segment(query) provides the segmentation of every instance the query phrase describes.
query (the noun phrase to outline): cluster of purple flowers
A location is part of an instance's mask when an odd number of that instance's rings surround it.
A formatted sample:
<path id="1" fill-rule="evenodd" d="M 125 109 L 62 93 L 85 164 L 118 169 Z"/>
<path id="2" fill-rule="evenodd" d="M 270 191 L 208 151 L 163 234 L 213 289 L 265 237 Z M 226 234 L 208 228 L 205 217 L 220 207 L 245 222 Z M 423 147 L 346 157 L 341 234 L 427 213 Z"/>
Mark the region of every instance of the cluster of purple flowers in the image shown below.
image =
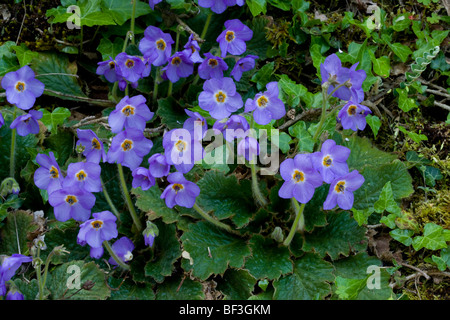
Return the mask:
<path id="1" fill-rule="evenodd" d="M 1 85 L 6 92 L 6 97 L 8 102 L 15 105 L 19 108 L 28 112 L 15 118 L 9 127 L 12 129 L 16 129 L 17 134 L 21 136 L 25 136 L 29 134 L 39 134 L 39 125 L 38 120 L 42 118 L 43 114 L 42 111 L 36 110 L 30 110 L 34 106 L 36 99 L 42 95 L 44 91 L 44 84 L 35 78 L 35 73 L 27 64 L 17 71 L 13 71 L 6 74 L 1 81 Z M 5 124 L 2 116 L 1 115 L 0 120 L 1 125 Z"/>
<path id="2" fill-rule="evenodd" d="M 350 149 L 336 144 L 334 140 L 328 139 L 322 145 L 321 150 L 310 154 L 298 154 L 292 159 L 287 159 L 280 164 L 280 174 L 285 181 L 279 190 L 279 197 L 287 199 L 294 198 L 301 203 L 308 203 L 312 198 L 316 188 L 320 187 L 324 182 L 330 185 L 329 193 L 322 207 L 326 210 L 333 210 L 337 204 L 341 209 L 348 210 L 352 208 L 354 199 L 353 192 L 359 188 L 364 182 L 364 177 L 355 170 L 350 172 L 346 161 L 350 154 Z"/>
<path id="3" fill-rule="evenodd" d="M 339 112 L 338 117 L 344 129 L 350 129 L 354 131 L 363 130 L 366 126 L 366 116 L 373 111 L 360 103 L 364 100 L 364 92 L 362 88 L 362 84 L 366 77 L 366 74 L 364 70 L 356 70 L 358 63 L 355 64 L 348 68 L 343 67 L 340 59 L 336 54 L 332 54 L 325 59 L 320 68 L 322 84 L 328 84 L 328 94 L 333 93 L 333 96 L 348 102 L 346 104 Z"/>

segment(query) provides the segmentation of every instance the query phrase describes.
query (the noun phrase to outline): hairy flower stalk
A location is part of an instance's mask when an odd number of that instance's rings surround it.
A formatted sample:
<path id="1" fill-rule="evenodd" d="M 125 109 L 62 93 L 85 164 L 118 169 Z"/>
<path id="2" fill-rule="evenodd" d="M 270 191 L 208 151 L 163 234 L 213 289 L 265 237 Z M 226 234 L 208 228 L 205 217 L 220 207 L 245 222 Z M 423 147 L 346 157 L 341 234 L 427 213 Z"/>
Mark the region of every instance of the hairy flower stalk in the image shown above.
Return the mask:
<path id="1" fill-rule="evenodd" d="M 121 185 L 122 194 L 125 200 L 134 224 L 139 232 L 143 230 L 143 228 L 135 209 L 131 198 L 127 187 L 122 165 L 119 163 L 117 163 L 118 172 Z"/>
<path id="2" fill-rule="evenodd" d="M 306 205 L 305 203 L 299 204 L 297 200 L 295 198 L 291 198 L 292 205 L 293 205 L 296 216 L 289 233 L 288 235 L 283 243 L 285 246 L 289 246 L 296 232 L 299 231 L 303 234 L 304 228 L 304 223 L 305 225 L 303 212 Z"/>
<path id="3" fill-rule="evenodd" d="M 263 206 L 263 207 L 267 205 L 267 201 L 263 195 L 261 191 L 258 183 L 257 170 L 255 162 L 257 156 L 253 156 L 255 157 L 250 161 L 252 184 L 252 193 L 256 202 L 259 206 Z M 253 115 L 250 124 L 250 128 L 253 129 L 254 125 L 254 120 Z"/>
<path id="4" fill-rule="evenodd" d="M 232 229 L 232 227 L 226 224 L 225 224 L 214 218 L 207 213 L 200 207 L 199 207 L 197 203 L 194 203 L 193 207 L 196 211 L 198 213 L 207 221 L 220 228 L 234 234 L 239 234 L 239 233 Z"/>
<path id="5" fill-rule="evenodd" d="M 111 246 L 107 240 L 103 241 L 103 243 L 104 246 L 110 255 L 113 260 L 123 269 L 126 270 L 130 270 L 130 267 L 120 259 L 114 251 Z"/>

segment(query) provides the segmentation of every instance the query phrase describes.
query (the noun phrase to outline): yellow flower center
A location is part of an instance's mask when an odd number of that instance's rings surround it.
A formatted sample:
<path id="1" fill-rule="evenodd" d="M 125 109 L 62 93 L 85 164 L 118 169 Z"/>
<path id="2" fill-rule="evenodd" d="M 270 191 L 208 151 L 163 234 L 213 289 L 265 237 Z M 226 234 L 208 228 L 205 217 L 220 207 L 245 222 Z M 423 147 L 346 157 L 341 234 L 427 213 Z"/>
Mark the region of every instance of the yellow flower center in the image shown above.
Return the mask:
<path id="1" fill-rule="evenodd" d="M 100 150 L 101 148 L 100 142 L 95 138 L 93 138 L 91 142 L 92 148 L 93 149 L 95 149 Z"/>
<path id="2" fill-rule="evenodd" d="M 178 140 L 175 145 L 175 146 L 179 152 L 183 152 L 187 147 L 187 143 L 186 142 L 182 140 Z"/>
<path id="3" fill-rule="evenodd" d="M 130 68 L 134 67 L 135 62 L 133 60 L 129 59 L 128 58 L 125 64 L 128 68 Z"/>
<path id="4" fill-rule="evenodd" d="M 157 49 L 161 50 L 165 50 L 166 46 L 166 44 L 164 40 L 162 39 L 160 39 L 156 41 L 156 45 Z"/>
<path id="5" fill-rule="evenodd" d="M 220 91 L 217 94 L 216 92 L 215 98 L 216 96 L 216 100 L 218 103 L 222 103 L 224 102 L 226 98 L 226 94 L 224 92 Z"/>
<path id="6" fill-rule="evenodd" d="M 330 156 L 327 156 L 323 158 L 323 165 L 327 167 L 331 166 L 333 161 Z"/>
<path id="7" fill-rule="evenodd" d="M 65 200 L 68 204 L 72 206 L 73 205 L 77 202 L 78 202 L 77 197 L 72 195 L 67 195 Z"/>
<path id="8" fill-rule="evenodd" d="M 174 57 L 171 62 L 172 64 L 177 66 L 181 63 L 181 59 L 178 57 Z"/>
<path id="9" fill-rule="evenodd" d="M 133 147 L 133 141 L 126 139 L 122 142 L 121 146 L 123 150 L 124 151 L 128 151 L 132 149 Z"/>
<path id="10" fill-rule="evenodd" d="M 348 108 L 347 112 L 349 116 L 352 116 L 356 114 L 357 107 L 356 105 L 352 105 Z"/>
<path id="11" fill-rule="evenodd" d="M 91 223 L 91 224 L 93 228 L 98 230 L 99 229 L 102 227 L 103 223 L 104 222 L 100 220 L 96 220 L 92 222 Z"/>
<path id="12" fill-rule="evenodd" d="M 336 184 L 335 189 L 335 191 L 339 193 L 344 192 L 345 188 L 345 181 L 340 181 Z"/>
<path id="13" fill-rule="evenodd" d="M 225 39 L 229 42 L 233 41 L 235 37 L 235 35 L 233 31 L 227 31 L 226 34 Z"/>
<path id="14" fill-rule="evenodd" d="M 128 116 L 133 115 L 134 115 L 134 112 L 135 108 L 133 106 L 129 105 L 128 105 L 124 107 L 121 111 L 124 115 L 128 117 Z"/>
<path id="15" fill-rule="evenodd" d="M 182 184 L 174 183 L 176 184 L 173 184 L 172 188 L 176 193 L 184 188 Z"/>
<path id="16" fill-rule="evenodd" d="M 52 165 L 49 171 L 50 175 L 51 173 L 52 178 L 56 179 L 57 178 L 59 177 L 59 173 L 58 169 L 53 166 Z"/>
<path id="17" fill-rule="evenodd" d="M 268 102 L 268 100 L 266 96 L 262 96 L 257 99 L 257 103 L 259 107 L 264 108 L 267 106 Z"/>
<path id="18" fill-rule="evenodd" d="M 17 91 L 22 92 L 25 90 L 25 83 L 20 81 L 17 82 L 15 87 Z"/>
<path id="19" fill-rule="evenodd" d="M 208 60 L 208 64 L 211 68 L 215 68 L 218 64 L 218 61 L 215 59 L 212 58 Z"/>
<path id="20" fill-rule="evenodd" d="M 87 175 L 85 171 L 84 170 L 80 170 L 77 174 L 76 172 L 76 177 L 78 180 L 79 181 L 84 181 L 86 179 Z"/>
<path id="21" fill-rule="evenodd" d="M 298 183 L 304 181 L 304 176 L 303 172 L 296 170 L 295 170 L 293 175 L 293 179 L 295 183 Z"/>

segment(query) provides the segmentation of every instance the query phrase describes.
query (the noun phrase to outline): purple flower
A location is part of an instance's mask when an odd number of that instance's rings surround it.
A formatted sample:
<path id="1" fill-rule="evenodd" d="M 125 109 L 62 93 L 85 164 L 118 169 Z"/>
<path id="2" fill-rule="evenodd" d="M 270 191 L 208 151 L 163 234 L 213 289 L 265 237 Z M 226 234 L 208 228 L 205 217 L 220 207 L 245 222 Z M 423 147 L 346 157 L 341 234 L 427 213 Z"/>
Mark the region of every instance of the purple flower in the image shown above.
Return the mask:
<path id="1" fill-rule="evenodd" d="M 255 122 L 259 124 L 264 125 L 268 124 L 273 119 L 277 120 L 283 117 L 286 113 L 285 107 L 283 102 L 278 98 L 279 92 L 278 86 L 277 82 L 271 82 L 266 85 L 267 90 L 263 93 L 258 93 L 253 100 L 248 98 L 245 104 L 245 112 L 249 112 L 254 110 L 253 115 Z"/>
<path id="2" fill-rule="evenodd" d="M 129 128 L 116 135 L 112 140 L 112 142 L 107 154 L 107 162 L 112 163 L 119 163 L 133 170 L 139 166 L 144 158 L 150 151 L 153 145 L 152 141 L 145 138 L 142 131 L 134 128 Z"/>
<path id="3" fill-rule="evenodd" d="M 205 81 L 203 85 L 203 90 L 200 94 L 198 99 L 200 108 L 209 112 L 212 117 L 219 120 L 230 116 L 232 112 L 235 112 L 243 106 L 243 101 L 241 95 L 236 91 L 236 87 L 232 79 L 228 77 L 218 79 L 214 78 Z"/>
<path id="4" fill-rule="evenodd" d="M 344 83 L 349 79 L 350 71 L 351 70 L 343 67 L 341 61 L 336 54 L 330 54 L 320 66 L 321 77 L 322 79 L 322 84 L 328 81 L 329 85 L 328 90 L 329 95 L 335 88 L 335 87 Z M 334 96 L 340 99 L 345 100 L 349 100 L 351 97 L 351 91 L 348 87 L 344 85 L 335 91 Z"/>
<path id="5" fill-rule="evenodd" d="M 5 122 L 2 114 L 0 112 L 0 127 L 2 127 L 3 126 Z"/>
<path id="6" fill-rule="evenodd" d="M 184 46 L 184 51 L 188 58 L 194 63 L 198 63 L 203 61 L 203 59 L 200 55 L 200 47 L 198 44 L 197 40 L 195 40 L 193 35 L 192 33 L 189 37 L 188 41 Z"/>
<path id="7" fill-rule="evenodd" d="M 17 134 L 21 136 L 25 136 L 29 134 L 39 134 L 39 124 L 37 120 L 41 119 L 43 115 L 42 111 L 36 110 L 31 110 L 27 114 L 17 117 L 11 124 L 9 128 L 17 130 Z"/>
<path id="8" fill-rule="evenodd" d="M 301 203 L 307 203 L 313 196 L 316 188 L 322 185 L 322 178 L 319 172 L 317 172 L 314 168 L 309 154 L 297 154 L 294 159 L 287 159 L 282 162 L 280 166 L 280 174 L 285 181 L 279 190 L 279 197 L 287 199 L 294 198 Z"/>
<path id="9" fill-rule="evenodd" d="M 244 156 L 248 161 L 252 161 L 258 154 L 259 156 L 259 145 L 256 139 L 252 137 L 248 136 L 244 138 L 238 143 L 237 150 L 238 155 Z"/>
<path id="10" fill-rule="evenodd" d="M 314 167 L 321 173 L 322 178 L 325 183 L 330 183 L 336 178 L 347 174 L 349 170 L 346 161 L 350 154 L 350 149 L 344 146 L 336 145 L 335 141 L 331 139 L 327 139 L 322 145 L 320 152 L 316 152 L 312 154 L 312 159 Z"/>
<path id="11" fill-rule="evenodd" d="M 244 3 L 244 0 L 199 0 L 198 2 L 199 6 L 207 8 L 209 8 L 214 12 L 218 14 L 222 13 L 226 10 L 228 6 L 233 6 L 237 4 L 241 7 Z"/>
<path id="12" fill-rule="evenodd" d="M 156 183 L 155 179 L 150 173 L 149 169 L 142 167 L 136 167 L 132 172 L 132 176 L 133 178 L 132 183 L 132 187 L 135 188 L 141 187 L 142 190 L 147 190 L 151 187 Z"/>
<path id="13" fill-rule="evenodd" d="M 79 139 L 77 142 L 77 146 L 81 145 L 85 148 L 82 154 L 86 157 L 86 161 L 90 162 L 99 163 L 101 159 L 104 163 L 106 160 L 106 153 L 104 149 L 103 143 L 93 131 L 89 129 L 85 130 L 77 129 L 77 134 Z"/>
<path id="14" fill-rule="evenodd" d="M 152 10 L 154 10 L 155 5 L 163 1 L 161 0 L 149 0 L 149 4 Z"/>
<path id="15" fill-rule="evenodd" d="M 35 72 L 28 66 L 26 65 L 19 69 L 19 70 L 7 73 L 3 78 L 0 85 L 5 89 L 7 101 L 12 104 L 14 104 L 21 109 L 26 110 L 33 108 L 36 98 L 42 95 L 45 87 L 43 83 L 35 78 Z"/>
<path id="16" fill-rule="evenodd" d="M 116 82 L 119 79 L 117 75 L 116 68 L 116 62 L 110 56 L 109 60 L 103 61 L 98 63 L 98 68 L 97 66 L 96 74 L 104 76 L 106 80 L 112 83 Z"/>
<path id="17" fill-rule="evenodd" d="M 205 118 L 197 112 L 193 112 L 185 108 L 185 112 L 189 115 L 189 118 L 185 120 L 184 125 L 183 123 L 183 128 L 189 131 L 192 137 L 193 136 L 195 140 L 200 140 L 204 138 L 207 132 L 208 128 L 208 126 Z"/>
<path id="18" fill-rule="evenodd" d="M 19 291 L 14 286 L 10 288 L 6 296 L 6 300 L 24 300 L 24 298 L 23 294 Z"/>
<path id="19" fill-rule="evenodd" d="M 192 62 L 189 57 L 185 51 L 180 51 L 182 52 L 177 52 L 169 58 L 168 63 L 161 71 L 164 71 L 168 79 L 173 83 L 177 82 L 181 78 L 185 78 L 193 73 L 194 67 Z"/>
<path id="20" fill-rule="evenodd" d="M 124 262 L 128 262 L 132 260 L 133 256 L 132 252 L 135 248 L 133 243 L 130 239 L 125 236 L 116 241 L 112 246 L 112 249 L 118 257 L 120 259 Z M 118 265 L 116 261 L 111 257 L 108 261 L 110 264 L 114 265 Z"/>
<path id="21" fill-rule="evenodd" d="M 139 45 L 139 49 L 143 55 L 146 60 L 147 58 L 149 63 L 155 66 L 161 66 L 165 64 L 168 60 L 171 54 L 171 49 L 174 42 L 170 34 L 162 32 L 162 30 L 156 27 L 152 26 L 148 26 L 144 32 L 144 38 L 140 41 Z"/>
<path id="22" fill-rule="evenodd" d="M 161 199 L 165 199 L 166 204 L 169 208 L 173 208 L 176 205 L 188 208 L 192 208 L 195 203 L 197 197 L 200 193 L 200 188 L 194 183 L 185 179 L 182 173 L 178 172 L 175 172 L 170 174 L 167 178 L 170 184 L 166 188 L 161 195 Z"/>
<path id="23" fill-rule="evenodd" d="M 124 127 L 125 129 L 132 128 L 138 129 L 144 131 L 147 121 L 151 120 L 154 115 L 146 104 L 146 98 L 142 95 L 138 95 L 130 98 L 126 96 L 117 104 L 115 109 L 110 114 L 108 118 L 108 122 L 110 126 L 113 133 L 119 133 Z"/>
<path id="24" fill-rule="evenodd" d="M 366 115 L 373 112 L 367 107 L 363 105 L 350 101 L 338 112 L 338 117 L 344 129 L 350 129 L 354 131 L 360 130 L 364 130 L 366 126 Z"/>
<path id="25" fill-rule="evenodd" d="M 239 55 L 243 54 L 246 50 L 246 45 L 245 41 L 249 41 L 253 36 L 253 31 L 239 20 L 237 19 L 234 19 L 225 21 L 225 30 L 218 36 L 216 40 L 219 44 L 221 51 L 221 56 L 225 57 L 228 52 L 233 55 Z"/>
<path id="26" fill-rule="evenodd" d="M 323 205 L 323 210 L 331 210 L 337 205 L 344 210 L 349 210 L 353 207 L 354 197 L 353 192 L 363 185 L 365 179 L 357 170 L 353 170 L 353 171 L 345 175 L 338 178 L 334 179 L 330 185 L 329 192 L 325 201 Z"/>
<path id="27" fill-rule="evenodd" d="M 0 270 L 0 296 L 4 296 L 6 293 L 6 288 L 5 283 L 10 280 L 15 274 L 17 270 L 23 263 L 27 263 L 32 261 L 32 257 L 27 256 L 20 254 L 15 254 L 6 257 L 1 261 Z"/>
<path id="28" fill-rule="evenodd" d="M 155 238 L 159 235 L 159 230 L 157 226 L 153 223 L 151 221 L 147 221 L 146 224 L 146 228 L 143 232 L 144 240 L 146 246 L 152 247 L 154 243 Z"/>
<path id="29" fill-rule="evenodd" d="M 357 63 L 350 67 L 350 78 L 348 81 L 347 87 L 351 90 L 352 97 L 349 100 L 358 102 L 359 103 L 363 101 L 364 99 L 364 92 L 362 88 L 362 85 L 367 76 L 365 70 L 361 69 L 362 70 L 356 70 L 356 68 L 359 63 Z"/>
<path id="30" fill-rule="evenodd" d="M 44 190 L 47 190 L 48 194 L 50 194 L 55 191 L 61 189 L 62 185 L 63 178 L 62 173 L 53 153 L 54 152 L 49 152 L 49 156 L 42 154 L 38 154 L 36 157 L 36 162 L 41 166 L 34 172 L 34 182 L 37 187 Z"/>
<path id="31" fill-rule="evenodd" d="M 205 53 L 205 58 L 198 68 L 198 73 L 199 77 L 205 80 L 212 78 L 223 78 L 223 71 L 227 70 L 228 66 L 222 58 L 213 56 L 210 52 Z"/>
<path id="32" fill-rule="evenodd" d="M 62 187 L 67 189 L 76 188 L 81 188 L 89 192 L 98 192 L 102 191 L 102 187 L 100 177 L 101 172 L 101 168 L 98 163 L 88 162 L 78 162 L 76 163 L 71 163 L 68 165 L 67 174 L 65 178 L 62 183 Z"/>
<path id="33" fill-rule="evenodd" d="M 148 169 L 151 176 L 155 178 L 160 178 L 168 175 L 170 171 L 170 164 L 168 164 L 165 155 L 159 154 L 161 153 L 156 153 L 151 156 L 148 160 L 149 165 L 149 169 Z"/>
<path id="34" fill-rule="evenodd" d="M 55 218 L 59 221 L 65 222 L 71 218 L 77 221 L 86 221 L 91 216 L 91 210 L 95 203 L 96 197 L 91 193 L 83 189 L 77 188 L 72 188 L 68 189 L 64 188 L 65 189 L 60 189 L 53 192 L 49 195 L 49 203 L 53 206 Z"/>
<path id="35" fill-rule="evenodd" d="M 238 60 L 234 66 L 229 76 L 233 76 L 236 81 L 240 81 L 241 78 L 243 73 L 244 72 L 252 70 L 255 66 L 255 60 L 258 59 L 258 56 L 252 55 L 247 55 L 247 56 Z"/>
<path id="36" fill-rule="evenodd" d="M 109 211 L 103 211 L 101 212 L 93 213 L 93 218 L 86 221 L 80 225 L 80 229 L 77 238 L 77 243 L 83 246 L 87 243 L 91 248 L 91 257 L 96 259 L 100 258 L 103 254 L 103 241 L 107 241 L 117 237 L 118 233 L 116 222 L 117 218 Z"/>
<path id="37" fill-rule="evenodd" d="M 214 123 L 213 128 L 217 135 L 221 131 L 226 141 L 232 142 L 235 139 L 243 138 L 247 136 L 247 131 L 250 129 L 250 125 L 244 117 L 240 115 L 232 115 L 228 118 L 225 118 Z"/>
<path id="38" fill-rule="evenodd" d="M 189 172 L 193 167 L 196 161 L 198 161 L 202 159 L 204 155 L 204 151 L 201 142 L 192 137 L 188 130 L 178 128 L 168 131 L 163 138 L 163 146 L 165 150 L 165 154 L 167 163 L 175 166 L 176 170 L 185 173 Z"/>
<path id="39" fill-rule="evenodd" d="M 117 55 L 115 59 L 116 63 L 116 70 L 118 75 L 122 77 L 126 80 L 132 83 L 136 82 L 142 78 L 143 73 L 146 68 L 144 63 L 141 58 L 129 55 L 124 52 L 122 52 Z"/>

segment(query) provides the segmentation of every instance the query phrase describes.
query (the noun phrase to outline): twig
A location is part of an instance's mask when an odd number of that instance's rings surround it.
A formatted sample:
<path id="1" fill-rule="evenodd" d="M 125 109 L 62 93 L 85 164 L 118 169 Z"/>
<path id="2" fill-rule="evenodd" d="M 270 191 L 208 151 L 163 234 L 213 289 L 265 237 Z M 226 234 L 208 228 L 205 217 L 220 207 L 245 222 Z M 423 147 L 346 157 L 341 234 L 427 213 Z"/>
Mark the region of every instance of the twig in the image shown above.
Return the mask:
<path id="1" fill-rule="evenodd" d="M 83 101 L 93 104 L 102 106 L 107 107 L 114 106 L 117 104 L 109 100 L 95 99 L 93 99 L 88 97 L 84 97 L 76 96 L 48 89 L 45 89 L 45 92 L 53 94 L 58 96 L 71 98 L 76 100 Z"/>
<path id="2" fill-rule="evenodd" d="M 26 7 L 25 0 L 23 1 L 24 13 L 22 21 L 18 34 L 16 41 L 16 44 L 17 46 L 20 38 L 24 23 L 24 21 L 26 17 L 27 12 L 26 11 Z"/>
<path id="3" fill-rule="evenodd" d="M 403 262 L 402 262 L 399 264 L 405 267 L 407 267 L 416 271 L 422 275 L 428 280 L 430 279 L 430 277 L 427 273 L 420 269 L 416 267 Z"/>

